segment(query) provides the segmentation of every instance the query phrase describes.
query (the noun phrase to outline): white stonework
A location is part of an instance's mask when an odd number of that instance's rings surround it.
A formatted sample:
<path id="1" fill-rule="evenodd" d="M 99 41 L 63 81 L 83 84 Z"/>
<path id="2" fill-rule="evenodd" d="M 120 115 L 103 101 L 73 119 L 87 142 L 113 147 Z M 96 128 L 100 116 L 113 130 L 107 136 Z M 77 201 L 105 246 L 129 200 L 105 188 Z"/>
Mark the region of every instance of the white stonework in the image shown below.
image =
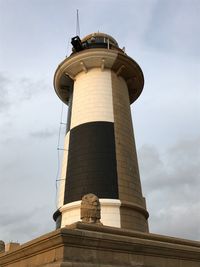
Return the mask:
<path id="1" fill-rule="evenodd" d="M 112 92 L 111 74 L 111 70 L 106 69 L 102 71 L 100 68 L 94 68 L 85 73 L 86 72 L 81 72 L 76 76 L 74 84 L 73 101 L 72 106 L 71 125 L 71 129 L 81 124 L 89 122 L 99 121 L 103 121 L 114 122 Z"/>
<path id="2" fill-rule="evenodd" d="M 78 221 L 80 221 L 80 211 L 81 201 L 76 201 L 66 204 L 60 208 L 60 211 L 62 214 L 61 228 L 67 226 L 65 225 L 69 225 Z"/>
<path id="3" fill-rule="evenodd" d="M 119 228 L 121 227 L 120 210 L 121 201 L 117 199 L 100 199 L 101 207 L 101 222 L 106 226 L 119 227 Z"/>
<path id="4" fill-rule="evenodd" d="M 64 203 L 65 184 L 66 182 L 66 173 L 67 169 L 68 155 L 69 144 L 70 132 L 68 132 L 65 137 L 64 147 L 63 154 L 62 164 L 61 175 L 59 179 L 60 179 L 59 188 L 58 204 L 58 208 L 62 207 Z"/>
<path id="5" fill-rule="evenodd" d="M 121 227 L 120 218 L 120 209 L 121 201 L 117 199 L 100 199 L 101 207 L 101 222 L 106 226 L 118 227 L 120 228 Z M 78 221 L 82 221 L 80 219 L 80 213 L 81 201 L 75 201 L 70 203 L 69 203 L 60 208 L 60 212 L 62 213 L 62 218 L 61 227 L 66 227 L 64 226 L 69 225 Z"/>

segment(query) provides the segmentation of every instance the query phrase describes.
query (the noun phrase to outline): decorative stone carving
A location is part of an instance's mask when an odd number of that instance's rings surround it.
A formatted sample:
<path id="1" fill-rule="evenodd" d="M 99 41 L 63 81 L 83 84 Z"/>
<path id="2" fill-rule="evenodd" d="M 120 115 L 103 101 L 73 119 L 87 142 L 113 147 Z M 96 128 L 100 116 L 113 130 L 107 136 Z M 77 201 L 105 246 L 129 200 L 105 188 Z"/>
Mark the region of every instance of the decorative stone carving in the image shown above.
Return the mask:
<path id="1" fill-rule="evenodd" d="M 100 223 L 101 213 L 100 202 L 97 196 L 91 193 L 87 194 L 82 197 L 81 208 L 81 218 L 82 222 L 87 223 L 91 223 L 98 224 L 102 225 L 101 221 Z"/>
<path id="2" fill-rule="evenodd" d="M 4 241 L 0 240 L 0 253 L 5 251 L 5 245 Z"/>

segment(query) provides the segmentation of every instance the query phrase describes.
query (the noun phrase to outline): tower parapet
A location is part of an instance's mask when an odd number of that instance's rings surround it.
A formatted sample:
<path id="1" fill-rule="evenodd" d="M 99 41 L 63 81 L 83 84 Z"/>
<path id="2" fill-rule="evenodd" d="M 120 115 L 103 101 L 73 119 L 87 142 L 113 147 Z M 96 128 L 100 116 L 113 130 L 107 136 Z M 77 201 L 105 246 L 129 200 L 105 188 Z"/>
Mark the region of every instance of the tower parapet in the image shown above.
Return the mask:
<path id="1" fill-rule="evenodd" d="M 72 39 L 73 53 L 59 65 L 54 76 L 54 86 L 57 94 L 62 101 L 68 105 L 68 117 L 61 178 L 58 209 L 54 216 L 58 228 L 73 223 L 80 219 L 80 206 L 82 197 L 87 194 L 92 193 L 99 197 L 101 205 L 101 221 L 105 225 L 148 232 L 148 213 L 146 209 L 145 200 L 142 195 L 136 151 L 131 117 L 130 104 L 134 102 L 142 92 L 144 80 L 142 71 L 138 64 L 121 49 L 114 38 L 104 33 L 93 33 L 80 40 L 79 36 Z"/>

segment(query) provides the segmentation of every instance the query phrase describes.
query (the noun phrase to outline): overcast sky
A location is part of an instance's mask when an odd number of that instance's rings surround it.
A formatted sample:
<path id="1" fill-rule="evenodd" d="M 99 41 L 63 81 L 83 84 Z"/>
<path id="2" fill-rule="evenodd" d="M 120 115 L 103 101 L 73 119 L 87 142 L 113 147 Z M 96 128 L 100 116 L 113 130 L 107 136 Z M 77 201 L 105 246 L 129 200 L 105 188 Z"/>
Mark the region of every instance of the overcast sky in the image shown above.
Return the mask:
<path id="1" fill-rule="evenodd" d="M 62 105 L 53 89 L 53 76 L 58 64 L 70 53 L 71 47 L 68 40 L 76 34 L 76 9 L 79 8 L 80 28 L 81 37 L 96 31 L 108 33 L 116 39 L 121 47 L 125 46 L 127 54 L 136 60 L 144 71 L 145 85 L 142 95 L 132 106 L 133 121 L 143 190 L 150 216 L 150 232 L 196 240 L 200 240 L 200 74 L 200 0 L 103 0 L 99 1 L 59 0 L 0 0 L 0 161 L 0 238 L 6 242 L 12 241 L 25 242 L 54 229 L 52 215 L 56 208 L 56 180 L 58 164 L 57 147 L 60 118 Z M 62 127 L 59 147 L 63 147 L 64 128 Z M 66 121 L 67 107 L 63 106 L 64 110 L 62 120 Z"/>

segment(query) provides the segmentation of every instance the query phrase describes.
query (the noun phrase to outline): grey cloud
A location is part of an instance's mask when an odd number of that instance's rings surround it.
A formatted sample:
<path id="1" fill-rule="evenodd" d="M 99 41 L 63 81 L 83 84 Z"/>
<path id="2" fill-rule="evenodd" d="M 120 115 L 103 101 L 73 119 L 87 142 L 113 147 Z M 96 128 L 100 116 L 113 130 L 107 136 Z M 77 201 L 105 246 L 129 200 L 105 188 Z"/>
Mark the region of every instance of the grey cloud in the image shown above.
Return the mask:
<path id="1" fill-rule="evenodd" d="M 199 1 L 193 0 L 189 1 L 185 0 L 179 1 L 170 1 L 164 0 L 162 1 L 157 1 L 157 2 L 152 13 L 152 18 L 150 22 L 147 30 L 144 35 L 144 42 L 149 46 L 151 46 L 157 49 L 162 50 L 178 53 L 185 53 L 185 55 L 191 55 L 195 56 L 199 55 L 200 37 L 199 13 L 200 9 L 200 5 Z"/>
<path id="2" fill-rule="evenodd" d="M 200 138 L 197 138 L 193 140 L 184 140 L 179 142 L 165 152 L 161 155 L 155 147 L 144 145 L 139 151 L 139 157 L 142 171 L 145 177 L 145 182 L 149 189 L 154 190 L 161 186 L 166 187 L 170 187 L 177 184 L 181 185 L 190 184 L 194 187 L 196 183 L 199 183 L 200 177 L 199 178 L 200 168 Z"/>
<path id="3" fill-rule="evenodd" d="M 28 211 L 30 212 L 25 211 L 27 212 L 16 213 L 15 211 L 10 212 L 6 211 L 6 212 L 1 211 L 0 216 L 1 219 L 0 224 L 1 229 L 2 227 L 6 227 L 10 225 L 15 224 L 16 220 L 19 223 L 23 222 L 23 221 L 28 219 L 26 218 L 30 218 L 30 217 L 32 213 L 32 212 Z"/>
<path id="4" fill-rule="evenodd" d="M 159 152 L 155 147 L 145 145 L 139 149 L 139 158 L 141 177 L 143 184 L 144 195 L 146 196 L 150 214 L 150 220 L 151 230 L 154 232 L 159 232 L 163 234 L 173 235 L 192 239 L 196 239 L 200 238 L 200 214 L 197 212 L 200 208 L 199 187 L 200 189 L 200 137 L 194 139 L 180 141 L 172 147 L 163 153 Z"/>
<path id="5" fill-rule="evenodd" d="M 11 81 L 10 80 L 7 76 L 0 72 L 0 112 L 4 112 L 10 105 L 9 97 L 8 93 L 9 87 Z"/>
<path id="6" fill-rule="evenodd" d="M 36 138 L 42 139 L 51 138 L 51 137 L 56 135 L 57 133 L 57 131 L 56 130 L 44 129 L 44 130 L 32 132 L 30 134 L 31 137 Z"/>
<path id="7" fill-rule="evenodd" d="M 50 216 L 49 215 L 45 206 L 43 206 L 39 208 L 32 208 L 28 211 L 20 211 L 12 210 L 4 212 L 0 214 L 1 221 L 0 222 L 0 233 L 1 239 L 5 241 L 6 243 L 11 241 L 15 241 L 15 242 L 19 241 L 21 243 L 28 241 L 33 238 L 35 238 L 45 233 L 53 230 L 54 228 L 54 223 Z M 49 222 L 44 216 L 44 215 L 49 217 Z"/>
<path id="8" fill-rule="evenodd" d="M 161 233 L 167 235 L 176 236 L 189 239 L 195 240 L 199 240 L 200 236 L 200 229 L 199 224 L 200 220 L 200 216 L 198 212 L 200 208 L 200 203 L 198 202 L 187 205 L 173 204 L 175 205 L 164 206 L 156 211 L 150 213 L 150 223 L 151 229 L 150 227 L 151 232 Z M 157 206 L 154 206 L 154 210 L 155 208 Z"/>
<path id="9" fill-rule="evenodd" d="M 29 78 L 25 77 L 18 80 L 18 88 L 20 88 L 20 94 L 19 96 L 20 100 L 29 100 L 33 98 L 35 96 L 42 93 L 47 92 L 48 88 L 48 87 L 44 80 L 33 80 Z"/>
<path id="10" fill-rule="evenodd" d="M 52 125 L 57 125 L 59 115 L 55 114 L 58 108 L 51 98 L 52 77 L 56 66 L 64 57 L 67 50 L 67 38 L 74 35 L 75 25 L 75 12 L 78 3 L 80 9 L 81 31 L 81 36 L 97 30 L 104 31 L 114 36 L 121 46 L 126 46 L 127 53 L 140 61 L 146 78 L 146 88 L 143 95 L 136 103 L 141 103 L 141 109 L 138 114 L 138 121 L 149 122 L 143 126 L 146 133 L 140 140 L 141 145 L 148 139 L 157 144 L 169 144 L 171 139 L 177 138 L 174 130 L 166 134 L 170 118 L 175 118 L 170 124 L 170 129 L 180 129 L 176 135 L 193 134 L 196 130 L 198 123 L 194 114 L 199 114 L 197 109 L 193 112 L 198 93 L 193 90 L 199 84 L 198 61 L 192 66 L 186 57 L 187 53 L 199 54 L 199 19 L 196 15 L 200 2 L 193 0 L 189 1 L 181 0 L 120 1 L 116 6 L 115 1 L 92 1 L 68 3 L 62 0 L 58 6 L 53 0 L 35 1 L 5 1 L 1 11 L 4 22 L 0 28 L 3 44 L 2 54 L 4 71 L 8 71 L 12 81 L 7 80 L 3 85 L 6 90 L 2 97 L 4 106 L 3 111 L 9 107 L 11 112 L 13 126 L 2 127 L 6 132 L 2 137 L 6 142 L 1 153 L 1 200 L 2 210 L 10 211 L 1 215 L 7 216 L 0 233 L 1 239 L 24 240 L 31 239 L 33 232 L 48 231 L 51 222 L 52 212 L 47 214 L 46 210 L 50 210 L 54 196 L 54 174 L 57 163 L 55 141 L 52 137 Z M 199 219 L 198 214 L 199 206 L 198 177 L 199 169 L 198 150 L 189 141 L 188 146 L 182 142 L 161 154 L 161 147 L 143 146 L 139 152 L 140 168 L 144 194 L 147 198 L 147 204 L 150 215 L 150 230 L 159 233 L 177 235 L 188 238 L 199 239 Z M 41 211 L 31 209 L 30 205 L 40 205 L 45 202 L 50 206 Z M 31 212 L 19 214 L 15 211 L 17 207 Z M 180 65 L 174 64 L 181 52 L 183 56 Z M 175 116 L 176 112 L 184 115 L 184 123 L 180 124 L 180 116 Z M 162 59 L 160 52 L 169 59 L 168 61 Z M 110 15 L 114 10 L 115 15 L 111 22 Z M 181 94 L 177 95 L 177 88 L 181 88 Z M 181 103 L 181 99 L 185 99 L 188 105 Z M 154 115 L 159 117 L 160 123 L 154 119 Z M 85 19 L 90 12 L 90 21 Z M 152 111 L 151 118 L 145 115 Z M 66 7 L 69 12 L 66 18 Z M 191 134 L 186 129 L 192 129 Z M 49 139 L 42 144 L 45 138 Z M 162 132 L 161 127 L 166 127 Z M 18 139 L 19 135 L 23 142 Z M 188 78 L 182 80 L 183 76 Z M 34 193 L 37 192 L 37 198 Z"/>
<path id="11" fill-rule="evenodd" d="M 15 104 L 21 104 L 23 100 L 24 101 L 29 100 L 38 95 L 38 94 L 42 94 L 48 92 L 49 87 L 46 83 L 45 80 L 39 79 L 35 79 L 27 77 L 21 77 L 9 78 L 8 75 L 4 74 L 0 72 L 0 110 L 2 110 L 6 107 Z"/>

